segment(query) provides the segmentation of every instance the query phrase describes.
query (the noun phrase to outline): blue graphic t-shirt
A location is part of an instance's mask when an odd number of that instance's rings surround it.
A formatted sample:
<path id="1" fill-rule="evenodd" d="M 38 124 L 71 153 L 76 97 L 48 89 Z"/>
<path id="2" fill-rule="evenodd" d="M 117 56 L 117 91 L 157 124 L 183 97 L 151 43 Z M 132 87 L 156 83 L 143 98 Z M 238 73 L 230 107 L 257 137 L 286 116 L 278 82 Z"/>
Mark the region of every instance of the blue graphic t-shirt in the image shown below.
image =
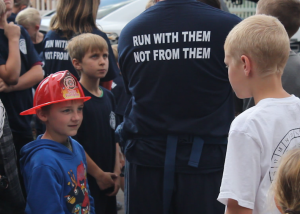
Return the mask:
<path id="1" fill-rule="evenodd" d="M 38 139 L 27 144 L 20 150 L 21 157 L 20 161 L 21 171 L 23 176 L 27 194 L 27 203 L 25 212 L 29 214 L 41 213 L 46 214 L 54 214 L 89 213 L 94 214 L 94 201 L 90 194 L 87 177 L 87 166 L 85 152 L 81 145 L 76 141 L 71 138 L 69 138 L 72 148 L 72 153 L 65 145 L 46 139 L 41 139 L 41 134 Z"/>
<path id="2" fill-rule="evenodd" d="M 42 51 L 41 56 L 44 62 L 44 68 L 46 77 L 47 76 L 58 71 L 68 70 L 79 80 L 79 75 L 73 66 L 68 53 L 65 49 L 69 41 L 64 37 L 63 38 L 62 32 L 50 31 L 46 34 L 43 42 L 44 46 L 43 53 Z M 119 72 L 119 70 L 114 58 L 113 52 L 107 35 L 98 29 L 94 29 L 92 32 L 93 34 L 97 34 L 105 39 L 108 45 L 109 50 L 109 69 L 106 76 L 100 81 L 109 81 L 114 79 Z"/>
<path id="3" fill-rule="evenodd" d="M 32 90 L 33 89 L 29 88 L 24 90 L 19 91 L 15 91 L 8 93 L 0 93 L 0 97 L 6 109 L 8 116 L 10 127 L 12 131 L 21 134 L 30 136 L 32 135 L 31 126 L 30 126 L 32 115 L 22 116 L 18 115 L 23 111 L 33 107 L 33 99 Z M 20 76 L 26 73 L 33 66 L 41 61 L 34 47 L 29 35 L 25 29 L 20 25 L 21 30 L 21 34 L 19 42 L 19 46 L 21 58 L 21 69 Z M 9 50 L 7 37 L 4 34 L 4 30 L 0 28 L 0 65 L 6 64 L 8 58 Z"/>
<path id="4" fill-rule="evenodd" d="M 224 63 L 224 53 L 223 46 L 228 33 L 241 20 L 236 16 L 193 0 L 167 0 L 160 2 L 148 9 L 132 21 L 122 30 L 119 41 L 119 62 L 127 92 L 133 95 L 131 109 L 127 107 L 125 115 L 124 131 L 144 136 L 175 134 L 207 135 L 216 137 L 227 136 L 230 124 L 234 117 L 234 111 L 232 95 L 232 90 L 228 78 L 227 70 Z"/>

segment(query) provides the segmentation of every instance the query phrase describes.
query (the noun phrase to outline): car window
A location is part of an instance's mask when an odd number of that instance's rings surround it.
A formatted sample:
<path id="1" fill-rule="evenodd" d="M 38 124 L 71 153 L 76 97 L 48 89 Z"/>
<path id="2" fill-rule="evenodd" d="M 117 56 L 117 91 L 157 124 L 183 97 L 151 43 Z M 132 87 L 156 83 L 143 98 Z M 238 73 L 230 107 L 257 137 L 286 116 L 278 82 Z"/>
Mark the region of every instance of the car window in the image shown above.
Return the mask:
<path id="1" fill-rule="evenodd" d="M 100 7 L 102 7 L 108 5 L 115 4 L 127 1 L 129 0 L 101 0 Z"/>
<path id="2" fill-rule="evenodd" d="M 102 0 L 98 11 L 97 18 L 98 19 L 100 19 L 116 10 L 122 7 L 135 0 L 106 0 Z M 109 1 L 109 3 L 107 2 Z M 112 3 L 113 2 L 115 3 Z"/>

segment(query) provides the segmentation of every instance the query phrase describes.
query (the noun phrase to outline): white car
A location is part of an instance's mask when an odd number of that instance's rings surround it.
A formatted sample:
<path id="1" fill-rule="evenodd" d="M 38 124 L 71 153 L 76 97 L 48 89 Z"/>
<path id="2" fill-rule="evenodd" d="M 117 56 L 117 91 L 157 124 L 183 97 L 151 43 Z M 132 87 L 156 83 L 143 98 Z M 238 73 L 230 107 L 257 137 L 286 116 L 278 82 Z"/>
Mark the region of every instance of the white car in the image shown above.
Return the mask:
<path id="1" fill-rule="evenodd" d="M 99 28 L 104 32 L 106 32 L 112 44 L 117 43 L 121 31 L 127 23 L 144 11 L 148 0 L 101 0 L 101 3 L 99 7 L 96 22 Z M 50 21 L 52 17 L 57 11 L 51 11 L 43 16 L 41 21 L 40 30 L 45 33 L 49 31 Z"/>

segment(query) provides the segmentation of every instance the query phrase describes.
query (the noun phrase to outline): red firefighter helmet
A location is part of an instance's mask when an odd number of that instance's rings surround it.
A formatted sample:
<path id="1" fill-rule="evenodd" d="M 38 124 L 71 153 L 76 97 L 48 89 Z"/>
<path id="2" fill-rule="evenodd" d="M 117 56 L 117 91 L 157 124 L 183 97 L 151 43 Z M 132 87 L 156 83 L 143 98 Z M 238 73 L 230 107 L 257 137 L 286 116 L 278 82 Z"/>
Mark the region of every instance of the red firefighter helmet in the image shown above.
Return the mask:
<path id="1" fill-rule="evenodd" d="M 75 77 L 68 71 L 59 71 L 45 78 L 39 85 L 36 90 L 33 103 L 33 108 L 27 110 L 20 113 L 20 115 L 25 115 L 36 114 L 36 110 L 48 105 L 65 101 L 72 100 L 83 100 L 84 102 L 92 98 L 90 97 L 86 97 L 79 83 Z"/>

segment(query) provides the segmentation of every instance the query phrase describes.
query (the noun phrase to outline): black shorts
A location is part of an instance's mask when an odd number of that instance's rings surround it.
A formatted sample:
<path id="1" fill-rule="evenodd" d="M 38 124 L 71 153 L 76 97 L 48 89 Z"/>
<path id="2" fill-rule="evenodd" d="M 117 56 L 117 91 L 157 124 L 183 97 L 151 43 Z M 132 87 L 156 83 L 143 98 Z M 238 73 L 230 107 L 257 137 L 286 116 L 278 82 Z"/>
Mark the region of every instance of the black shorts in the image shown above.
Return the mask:
<path id="1" fill-rule="evenodd" d="M 175 183 L 170 214 L 224 214 L 225 210 L 225 206 L 219 202 L 217 200 L 220 188 L 223 170 L 217 172 L 198 174 L 191 174 L 175 173 Z M 147 167 L 127 162 L 126 160 L 125 187 L 125 204 L 126 214 L 163 214 L 163 177 L 164 173 L 163 168 L 157 167 Z"/>

